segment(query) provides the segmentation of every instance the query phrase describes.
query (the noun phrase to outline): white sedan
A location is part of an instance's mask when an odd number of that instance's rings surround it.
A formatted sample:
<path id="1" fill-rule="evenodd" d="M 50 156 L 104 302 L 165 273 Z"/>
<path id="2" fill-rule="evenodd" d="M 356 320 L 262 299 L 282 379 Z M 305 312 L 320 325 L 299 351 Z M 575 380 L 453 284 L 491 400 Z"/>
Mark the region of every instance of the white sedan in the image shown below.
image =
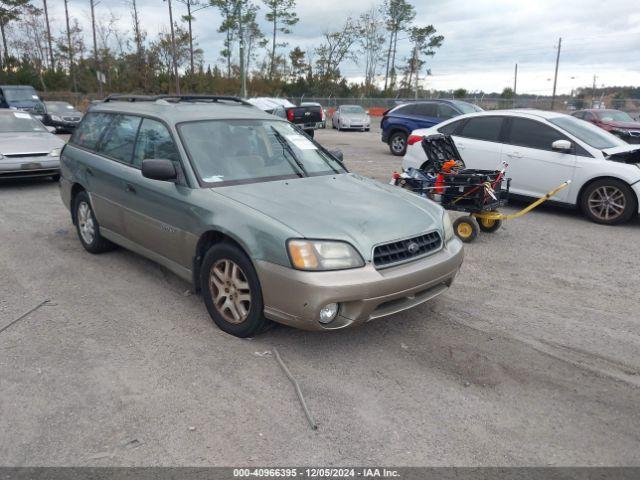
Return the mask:
<path id="1" fill-rule="evenodd" d="M 591 221 L 606 224 L 615 224 L 627 221 L 638 213 L 640 193 L 640 146 L 628 144 L 617 137 L 585 121 L 561 113 L 533 110 L 506 110 L 481 112 L 459 116 L 430 128 L 414 130 L 408 140 L 408 148 L 402 164 L 403 168 L 424 168 L 427 158 L 421 144 L 423 136 L 441 133 L 451 135 L 467 168 L 496 170 L 501 168 L 502 161 L 508 163 L 507 176 L 511 178 L 511 194 L 524 197 L 541 197 L 567 179 L 572 183 L 550 199 L 561 204 L 579 207 Z"/>

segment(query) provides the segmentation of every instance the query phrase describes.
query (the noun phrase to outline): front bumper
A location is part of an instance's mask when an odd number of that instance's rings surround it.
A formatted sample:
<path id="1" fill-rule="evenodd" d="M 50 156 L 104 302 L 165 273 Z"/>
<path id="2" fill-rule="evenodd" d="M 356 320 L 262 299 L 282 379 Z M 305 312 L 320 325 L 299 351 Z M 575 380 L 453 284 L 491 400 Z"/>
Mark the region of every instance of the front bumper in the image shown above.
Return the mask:
<path id="1" fill-rule="evenodd" d="M 640 181 L 637 181 L 637 182 L 631 185 L 631 187 L 635 193 L 637 199 L 640 199 Z M 640 214 L 640 200 L 638 203 L 638 214 Z"/>
<path id="2" fill-rule="evenodd" d="M 59 174 L 60 170 L 60 163 L 58 157 L 40 156 L 38 157 L 5 158 L 0 161 L 0 178 L 14 178 L 37 177 L 45 177 Z"/>
<path id="3" fill-rule="evenodd" d="M 324 272 L 305 272 L 263 261 L 256 261 L 256 268 L 262 287 L 266 317 L 275 321 L 306 330 L 334 330 L 360 324 L 414 307 L 446 291 L 453 281 L 463 261 L 462 243 L 455 237 L 441 250 L 427 257 L 398 266 L 379 270 L 369 263 L 364 267 L 356 269 Z M 327 303 L 340 303 L 339 315 L 331 323 L 324 325 L 318 322 L 319 312 Z"/>

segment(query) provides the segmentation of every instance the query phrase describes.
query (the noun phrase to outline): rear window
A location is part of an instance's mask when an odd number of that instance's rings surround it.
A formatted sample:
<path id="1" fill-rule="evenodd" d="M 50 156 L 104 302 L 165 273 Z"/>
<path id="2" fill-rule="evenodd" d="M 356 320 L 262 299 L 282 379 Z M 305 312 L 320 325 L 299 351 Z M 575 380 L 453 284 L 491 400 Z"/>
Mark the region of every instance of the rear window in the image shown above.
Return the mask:
<path id="1" fill-rule="evenodd" d="M 408 104 L 410 105 L 405 105 L 398 107 L 395 108 L 392 112 L 392 113 L 402 115 L 408 115 L 412 114 L 414 106 L 416 106 L 412 104 Z"/>
<path id="2" fill-rule="evenodd" d="M 71 138 L 69 143 L 91 150 L 96 150 L 99 141 L 104 131 L 109 124 L 111 119 L 111 115 L 103 113 L 88 113 L 78 127 Z"/>
<path id="3" fill-rule="evenodd" d="M 415 115 L 427 117 L 438 117 L 438 105 L 431 103 L 422 103 L 420 104 L 416 104 L 413 114 Z"/>
<path id="4" fill-rule="evenodd" d="M 457 134 L 459 136 L 467 138 L 494 142 L 498 142 L 503 122 L 503 117 L 495 116 L 482 116 L 468 119 L 466 123 Z"/>

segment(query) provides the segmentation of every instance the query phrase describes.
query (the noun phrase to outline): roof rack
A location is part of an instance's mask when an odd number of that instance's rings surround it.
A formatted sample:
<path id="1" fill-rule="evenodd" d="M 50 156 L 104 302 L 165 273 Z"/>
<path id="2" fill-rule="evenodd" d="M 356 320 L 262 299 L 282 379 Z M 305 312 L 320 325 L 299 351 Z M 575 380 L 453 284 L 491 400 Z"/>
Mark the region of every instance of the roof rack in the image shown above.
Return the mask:
<path id="1" fill-rule="evenodd" d="M 111 94 L 102 101 L 107 102 L 119 101 L 132 102 L 151 102 L 161 100 L 172 103 L 179 103 L 183 102 L 190 103 L 204 102 L 211 103 L 216 103 L 221 101 L 234 102 L 244 105 L 253 106 L 252 104 L 238 97 L 232 96 L 210 95 L 172 95 L 168 94 L 158 95 L 115 94 Z"/>

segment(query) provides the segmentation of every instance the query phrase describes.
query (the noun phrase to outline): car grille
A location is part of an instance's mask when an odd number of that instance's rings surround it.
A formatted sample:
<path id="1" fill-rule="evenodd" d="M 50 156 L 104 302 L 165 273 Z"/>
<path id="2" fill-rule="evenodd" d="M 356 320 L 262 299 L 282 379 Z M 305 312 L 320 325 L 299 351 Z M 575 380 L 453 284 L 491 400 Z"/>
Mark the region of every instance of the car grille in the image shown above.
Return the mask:
<path id="1" fill-rule="evenodd" d="M 406 239 L 379 245 L 374 248 L 373 262 L 375 267 L 381 268 L 404 262 L 413 260 L 426 255 L 439 249 L 442 243 L 441 237 L 438 232 L 432 232 L 407 239 Z"/>
<path id="2" fill-rule="evenodd" d="M 68 117 L 63 117 L 63 120 L 72 122 L 76 122 L 80 121 L 80 117 L 70 117 L 66 116 Z"/>
<path id="3" fill-rule="evenodd" d="M 640 137 L 640 131 L 629 131 L 629 135 L 635 137 Z"/>

